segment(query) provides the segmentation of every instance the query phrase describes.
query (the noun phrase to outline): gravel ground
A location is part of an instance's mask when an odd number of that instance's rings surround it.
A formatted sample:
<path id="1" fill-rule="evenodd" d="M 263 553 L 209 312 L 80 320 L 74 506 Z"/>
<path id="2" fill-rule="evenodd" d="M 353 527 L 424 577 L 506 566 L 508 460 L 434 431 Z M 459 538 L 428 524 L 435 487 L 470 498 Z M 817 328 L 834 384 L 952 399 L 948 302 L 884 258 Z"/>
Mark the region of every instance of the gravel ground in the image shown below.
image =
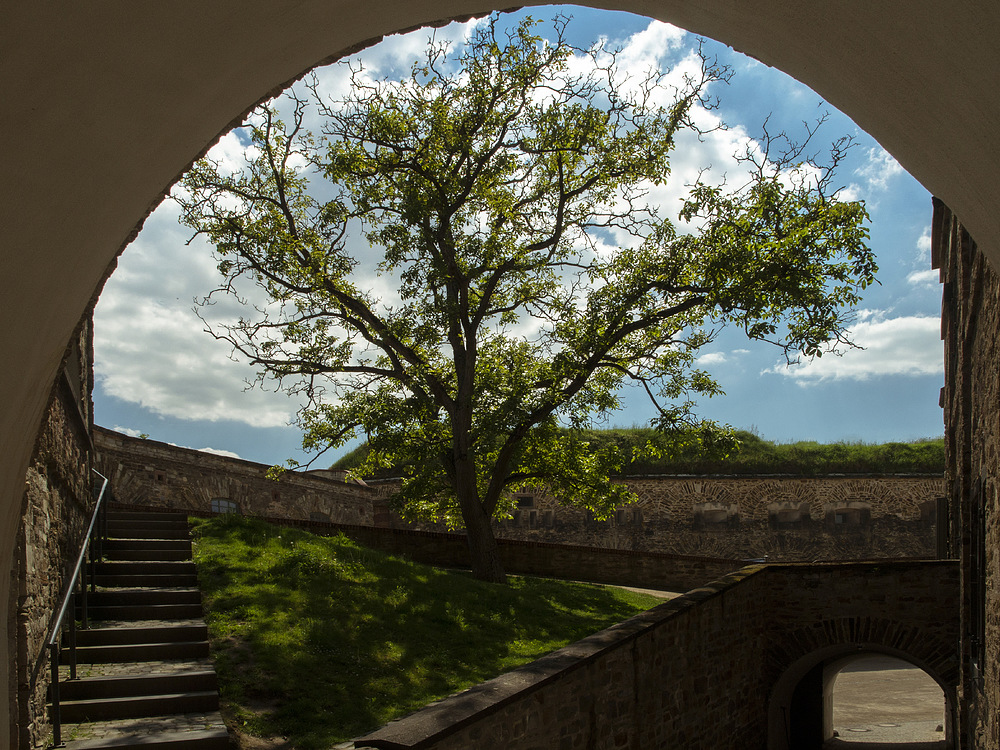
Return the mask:
<path id="1" fill-rule="evenodd" d="M 862 745 L 864 750 L 878 750 L 883 747 L 901 750 L 938 750 L 945 747 L 944 734 L 945 707 L 942 689 L 924 672 L 901 661 L 887 657 L 874 657 L 851 665 L 838 675 L 834 688 L 834 726 L 837 736 L 824 745 L 827 750 Z"/>

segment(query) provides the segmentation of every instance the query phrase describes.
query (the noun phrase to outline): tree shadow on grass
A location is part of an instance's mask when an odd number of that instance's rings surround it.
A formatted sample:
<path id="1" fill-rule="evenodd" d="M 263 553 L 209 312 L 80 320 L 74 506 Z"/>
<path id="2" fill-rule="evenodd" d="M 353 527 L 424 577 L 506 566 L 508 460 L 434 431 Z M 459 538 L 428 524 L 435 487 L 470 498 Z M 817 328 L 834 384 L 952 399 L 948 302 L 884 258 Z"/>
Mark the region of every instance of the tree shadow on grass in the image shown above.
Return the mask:
<path id="1" fill-rule="evenodd" d="M 237 717 L 253 732 L 286 736 L 295 747 L 320 748 L 362 734 L 444 696 L 504 672 L 638 613 L 642 606 L 624 602 L 609 588 L 517 577 L 507 586 L 483 583 L 466 574 L 419 565 L 359 546 L 343 537 L 322 538 L 300 531 L 235 517 L 214 519 L 197 525 L 197 558 L 224 698 L 232 703 Z"/>

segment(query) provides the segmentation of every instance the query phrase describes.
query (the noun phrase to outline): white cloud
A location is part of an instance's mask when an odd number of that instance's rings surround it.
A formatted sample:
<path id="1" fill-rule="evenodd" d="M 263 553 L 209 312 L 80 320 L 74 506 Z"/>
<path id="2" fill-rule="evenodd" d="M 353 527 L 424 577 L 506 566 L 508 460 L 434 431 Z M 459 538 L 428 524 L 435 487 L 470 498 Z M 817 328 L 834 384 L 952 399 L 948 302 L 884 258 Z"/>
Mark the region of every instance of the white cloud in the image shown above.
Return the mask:
<path id="1" fill-rule="evenodd" d="M 116 425 L 110 429 L 114 431 L 129 436 L 138 438 L 143 434 L 140 430 L 126 427 L 120 425 Z"/>
<path id="2" fill-rule="evenodd" d="M 197 449 L 198 451 L 230 458 L 241 459 L 240 455 L 234 452 L 226 450 L 208 447 Z"/>
<path id="3" fill-rule="evenodd" d="M 857 344 L 866 348 L 847 350 L 842 356 L 828 355 L 787 367 L 783 361 L 764 372 L 785 375 L 804 387 L 832 380 L 847 380 L 864 381 L 887 376 L 916 376 L 935 375 L 943 372 L 943 351 L 940 339 L 940 320 L 933 316 L 908 316 L 887 318 L 879 314 L 860 315 L 863 320 L 851 328 L 849 336 Z"/>
<path id="4" fill-rule="evenodd" d="M 917 241 L 918 261 L 921 265 L 925 267 L 930 264 L 932 245 L 931 231 L 929 226 L 926 227 Z"/>
<path id="5" fill-rule="evenodd" d="M 298 408 L 296 403 L 282 394 L 246 389 L 246 381 L 255 377 L 250 366 L 230 360 L 228 346 L 204 332 L 204 325 L 192 311 L 193 297 L 205 295 L 218 284 L 220 278 L 209 248 L 197 241 L 187 246 L 188 232 L 177 224 L 177 207 L 169 201 L 161 205 L 147 221 L 145 229 L 120 259 L 119 267 L 105 287 L 95 312 L 95 375 L 103 392 L 110 396 L 144 406 L 156 414 L 190 420 L 235 420 L 256 427 L 285 426 Z M 226 301 L 213 308 L 213 315 L 237 312 L 238 306 Z"/>
<path id="6" fill-rule="evenodd" d="M 929 270 L 914 271 L 907 275 L 907 283 L 916 286 L 924 286 L 937 287 L 940 282 L 940 274 L 938 270 L 934 269 L 927 269 Z"/>
<path id="7" fill-rule="evenodd" d="M 867 183 L 869 190 L 883 191 L 887 189 L 891 179 L 905 173 L 901 165 L 888 152 L 880 148 L 876 147 L 868 149 L 868 160 L 866 164 L 856 170 L 856 174 L 864 179 Z"/>
<path id="8" fill-rule="evenodd" d="M 725 363 L 729 360 L 725 352 L 710 352 L 702 355 L 695 360 L 698 367 L 706 367 Z"/>

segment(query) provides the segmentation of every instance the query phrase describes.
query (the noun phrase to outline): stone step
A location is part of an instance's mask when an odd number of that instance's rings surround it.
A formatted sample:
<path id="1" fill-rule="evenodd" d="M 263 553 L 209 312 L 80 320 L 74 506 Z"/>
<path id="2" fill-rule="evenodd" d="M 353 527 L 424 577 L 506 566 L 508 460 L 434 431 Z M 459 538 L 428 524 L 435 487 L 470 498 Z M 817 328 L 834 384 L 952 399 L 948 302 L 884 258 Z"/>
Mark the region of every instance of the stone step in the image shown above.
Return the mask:
<path id="1" fill-rule="evenodd" d="M 201 670 L 199 671 L 180 671 L 173 673 L 161 673 L 138 676 L 102 676 L 60 681 L 60 702 L 65 702 L 136 696 L 147 696 L 212 691 L 219 690 L 215 670 Z"/>
<path id="2" fill-rule="evenodd" d="M 137 527 L 131 522 L 117 522 L 108 524 L 107 534 L 113 539 L 188 539 L 189 531 L 186 526 L 180 527 L 173 525 L 158 525 L 151 527 Z"/>
<path id="3" fill-rule="evenodd" d="M 137 518 L 123 517 L 117 514 L 110 514 L 108 518 L 108 528 L 148 529 L 181 529 L 188 530 L 189 526 L 186 515 L 176 514 L 158 514 L 154 517 L 150 516 Z"/>
<path id="4" fill-rule="evenodd" d="M 158 643 L 139 643 L 77 646 L 76 657 L 78 664 L 103 664 L 201 658 L 209 656 L 209 645 L 206 640 L 184 641 L 170 640 Z M 61 664 L 69 664 L 72 657 L 69 649 L 63 648 L 60 655 Z"/>
<path id="5" fill-rule="evenodd" d="M 175 561 L 146 561 L 128 560 L 106 561 L 97 563 L 96 573 L 100 575 L 196 575 L 196 565 L 188 559 Z"/>
<path id="6" fill-rule="evenodd" d="M 106 677 L 141 677 L 151 675 L 214 671 L 214 663 L 209 655 L 192 658 L 168 659 L 139 662 L 121 662 L 77 664 L 76 679 Z M 60 668 L 60 680 L 65 681 L 71 678 L 71 666 L 63 664 Z"/>
<path id="7" fill-rule="evenodd" d="M 167 588 L 172 587 L 197 587 L 198 583 L 197 574 L 193 573 L 159 574 L 99 574 L 94 577 L 94 581 L 99 588 L 128 588 L 151 587 Z"/>
<path id="8" fill-rule="evenodd" d="M 110 509 L 108 512 L 108 522 L 115 521 L 133 520 L 142 521 L 146 520 L 153 521 L 182 521 L 186 523 L 188 515 L 186 512 L 182 512 L 166 510 L 160 511 L 150 511 L 118 510 Z"/>
<path id="9" fill-rule="evenodd" d="M 105 560 L 95 567 L 97 590 L 88 595 L 88 621 L 99 621 L 99 627 L 77 630 L 76 679 L 69 680 L 71 654 L 64 648 L 61 655 L 60 710 L 68 750 L 125 750 L 132 748 L 175 750 L 229 750 L 229 737 L 218 711 L 218 684 L 211 662 L 195 566 L 190 560 L 191 548 L 186 513 L 113 512 L 108 521 L 110 539 L 104 548 Z"/>
<path id="10" fill-rule="evenodd" d="M 110 561 L 162 562 L 185 561 L 190 560 L 191 556 L 190 548 L 186 549 L 151 549 L 142 547 L 126 549 L 110 549 L 106 551 L 106 558 Z"/>
<path id="11" fill-rule="evenodd" d="M 62 721 L 68 723 L 75 723 L 182 713 L 213 711 L 218 709 L 218 691 L 214 689 L 202 691 L 96 699 L 67 700 L 59 702 Z"/>
<path id="12" fill-rule="evenodd" d="M 225 728 L 216 728 L 187 731 L 169 732 L 158 732 L 154 729 L 144 730 L 142 734 L 118 735 L 97 739 L 68 741 L 64 745 L 65 750 L 229 750 L 229 737 Z"/>
<path id="13" fill-rule="evenodd" d="M 172 587 L 167 588 L 159 587 L 143 587 L 141 588 L 121 588 L 101 589 L 88 594 L 88 608 L 115 606 L 187 604 L 201 604 L 201 592 L 196 588 Z"/>
<path id="14" fill-rule="evenodd" d="M 135 550 L 156 550 L 185 551 L 190 555 L 191 543 L 186 533 L 183 538 L 171 539 L 159 539 L 125 538 L 109 539 L 104 546 L 104 551 L 109 552 Z"/>
<path id="15" fill-rule="evenodd" d="M 184 619 L 202 616 L 202 607 L 200 602 L 197 603 L 159 604 L 129 604 L 88 606 L 88 619 L 94 621 L 117 620 L 149 620 L 156 619 L 161 620 Z"/>
<path id="16" fill-rule="evenodd" d="M 76 630 L 77 646 L 105 646 L 131 644 L 144 644 L 207 640 L 208 635 L 207 626 L 203 623 L 184 623 L 179 621 L 174 625 L 139 625 L 120 627 L 102 627 Z"/>

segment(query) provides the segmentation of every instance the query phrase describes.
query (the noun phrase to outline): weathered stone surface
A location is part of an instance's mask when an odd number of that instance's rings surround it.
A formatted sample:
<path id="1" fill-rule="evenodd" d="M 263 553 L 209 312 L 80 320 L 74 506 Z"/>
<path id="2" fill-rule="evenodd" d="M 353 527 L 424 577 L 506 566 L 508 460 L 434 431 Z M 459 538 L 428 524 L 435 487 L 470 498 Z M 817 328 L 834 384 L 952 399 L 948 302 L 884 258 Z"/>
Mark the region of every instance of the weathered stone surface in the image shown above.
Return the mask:
<path id="1" fill-rule="evenodd" d="M 774 688 L 798 661 L 831 649 L 899 654 L 920 666 L 940 683 L 954 706 L 957 664 L 959 569 L 955 562 L 911 562 L 901 563 L 751 566 L 556 652 L 522 668 L 450 697 L 360 739 L 355 746 L 431 750 L 576 747 L 602 750 L 610 748 L 740 750 L 766 747 L 770 722 L 783 714 L 774 707 Z"/>
<path id="2" fill-rule="evenodd" d="M 77 559 L 93 505 L 89 452 L 91 412 L 90 325 L 88 316 L 70 345 L 63 370 L 55 385 L 25 480 L 21 522 L 14 562 L 12 608 L 16 613 L 14 636 L 9 645 L 17 681 L 11 713 L 15 718 L 10 746 L 26 750 L 43 745 L 50 732 L 46 714 L 46 692 L 49 680 L 49 663 L 46 645 L 57 609 L 65 589 L 65 581 Z"/>
<path id="3" fill-rule="evenodd" d="M 944 477 L 925 475 L 805 477 L 789 476 L 752 477 L 690 476 L 630 477 L 622 480 L 639 498 L 635 504 L 620 509 L 608 521 L 594 521 L 586 511 L 562 504 L 554 497 L 541 492 L 524 493 L 531 501 L 513 511 L 512 519 L 497 524 L 497 534 L 502 538 L 676 554 L 746 559 L 766 558 L 773 561 L 930 557 L 936 556 L 936 507 L 946 493 Z M 385 498 L 399 486 L 397 482 L 373 483 Z M 388 524 L 399 529 L 410 526 L 394 515 Z M 438 524 L 416 524 L 417 528 L 443 530 Z"/>
<path id="4" fill-rule="evenodd" d="M 211 514 L 213 501 L 225 500 L 235 504 L 236 512 L 251 516 L 307 520 L 312 519 L 348 524 L 373 525 L 375 490 L 329 476 L 327 471 L 318 474 L 287 472 L 277 481 L 268 478 L 266 465 L 179 447 L 156 441 L 130 437 L 95 426 L 96 463 L 113 480 L 117 500 L 122 504 L 187 510 L 195 514 Z"/>
<path id="5" fill-rule="evenodd" d="M 986 750 L 1000 749 L 1000 615 L 1000 400 L 1000 280 L 967 232 L 948 208 L 936 200 L 932 237 L 932 257 L 941 274 L 943 286 L 942 333 L 945 340 L 945 386 L 942 395 L 946 426 L 947 476 L 950 492 L 946 528 L 951 554 L 961 558 L 964 593 L 962 607 L 963 631 L 970 636 L 963 639 L 961 721 L 964 747 Z"/>

